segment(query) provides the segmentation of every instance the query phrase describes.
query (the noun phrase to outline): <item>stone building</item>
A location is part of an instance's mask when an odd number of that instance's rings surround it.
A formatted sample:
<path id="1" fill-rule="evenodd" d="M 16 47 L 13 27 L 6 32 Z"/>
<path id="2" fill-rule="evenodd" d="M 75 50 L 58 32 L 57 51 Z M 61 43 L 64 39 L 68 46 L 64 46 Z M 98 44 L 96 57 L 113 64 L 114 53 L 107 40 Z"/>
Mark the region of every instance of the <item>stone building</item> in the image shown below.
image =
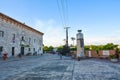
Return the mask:
<path id="1" fill-rule="evenodd" d="M 16 56 L 21 53 L 23 55 L 27 55 L 25 54 L 31 53 L 31 54 L 35 53 L 35 52 L 39 54 L 43 53 L 43 33 L 32 28 L 27 25 L 16 20 L 2 13 L 0 13 L 0 53 L 2 53 L 7 52 L 8 54 L 8 56 Z"/>

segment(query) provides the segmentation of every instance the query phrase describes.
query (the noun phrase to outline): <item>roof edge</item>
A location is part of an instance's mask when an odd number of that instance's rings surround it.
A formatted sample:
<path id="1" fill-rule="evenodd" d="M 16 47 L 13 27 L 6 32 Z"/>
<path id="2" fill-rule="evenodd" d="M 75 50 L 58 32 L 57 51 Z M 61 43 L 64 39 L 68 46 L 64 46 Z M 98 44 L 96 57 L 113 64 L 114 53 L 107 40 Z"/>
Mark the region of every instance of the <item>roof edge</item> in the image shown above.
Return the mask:
<path id="1" fill-rule="evenodd" d="M 17 23 L 23 25 L 23 26 L 33 30 L 34 31 L 42 35 L 43 35 L 45 34 L 41 32 L 25 24 L 19 21 L 8 16 L 0 12 L 0 16 L 1 15 Z"/>

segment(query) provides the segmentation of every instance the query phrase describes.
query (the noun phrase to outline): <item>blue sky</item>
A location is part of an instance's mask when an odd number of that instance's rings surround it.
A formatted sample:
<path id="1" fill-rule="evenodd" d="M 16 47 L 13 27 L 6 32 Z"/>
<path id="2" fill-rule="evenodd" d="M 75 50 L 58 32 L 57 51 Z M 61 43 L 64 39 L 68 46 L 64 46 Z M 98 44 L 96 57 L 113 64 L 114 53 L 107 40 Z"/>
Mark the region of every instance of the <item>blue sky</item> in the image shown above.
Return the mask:
<path id="1" fill-rule="evenodd" d="M 96 44 L 105 44 L 111 42 L 116 44 L 120 44 L 120 0 L 67 0 L 68 4 L 68 10 L 67 17 L 69 17 L 67 21 L 68 25 L 68 26 L 72 27 L 69 30 L 69 44 L 72 44 L 70 37 L 76 37 L 76 34 L 78 29 L 82 29 L 82 31 L 84 35 L 85 45 Z M 44 44 L 50 46 L 50 45 L 55 46 L 63 45 L 65 42 L 62 40 L 65 39 L 65 30 L 63 25 L 62 24 L 62 20 L 60 16 L 60 11 L 57 4 L 57 0 L 1 0 L 0 3 L 0 12 L 1 12 L 13 18 L 30 26 L 44 33 Z M 62 0 L 58 0 L 59 3 Z"/>

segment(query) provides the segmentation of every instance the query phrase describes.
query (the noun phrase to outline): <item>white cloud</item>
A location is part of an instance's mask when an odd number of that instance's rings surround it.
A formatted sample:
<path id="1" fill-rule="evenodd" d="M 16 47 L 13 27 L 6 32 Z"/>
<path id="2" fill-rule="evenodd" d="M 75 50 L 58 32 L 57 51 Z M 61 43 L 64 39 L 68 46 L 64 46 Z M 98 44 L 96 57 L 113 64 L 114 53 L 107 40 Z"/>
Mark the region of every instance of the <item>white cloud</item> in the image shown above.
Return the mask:
<path id="1" fill-rule="evenodd" d="M 44 45 L 51 46 L 49 45 L 56 46 L 64 45 L 66 43 L 62 40 L 66 38 L 65 36 L 66 36 L 64 27 L 60 26 L 56 24 L 55 20 L 51 19 L 47 21 L 43 21 L 38 19 L 35 21 L 35 25 L 36 27 L 34 28 L 44 33 L 43 39 L 44 41 Z M 115 35 L 119 33 L 119 31 L 114 31 L 117 33 L 111 34 L 106 34 L 102 36 L 103 35 L 94 36 L 90 37 L 86 36 L 88 34 L 83 35 L 85 36 L 84 39 L 85 45 L 98 44 L 98 45 L 101 44 L 111 43 L 120 44 L 120 37 L 117 35 Z M 70 39 L 70 35 L 69 37 L 69 44 L 72 44 L 73 43 Z M 76 35 L 76 31 L 75 33 L 73 32 L 74 35 Z M 76 45 L 76 41 L 74 41 L 74 45 L 75 43 Z"/>
<path id="2" fill-rule="evenodd" d="M 51 19 L 47 21 L 37 20 L 36 19 L 35 25 L 36 27 L 34 28 L 44 33 L 43 39 L 44 41 L 44 45 L 51 46 L 49 45 L 55 46 L 59 46 L 64 44 L 63 38 L 64 40 L 65 37 L 65 32 L 64 28 L 57 25 L 56 24 L 54 20 L 52 19 Z"/>
<path id="3" fill-rule="evenodd" d="M 85 41 L 86 46 L 87 45 L 96 44 L 96 45 L 109 43 L 120 44 L 120 37 L 96 37 L 92 38 L 86 38 Z"/>

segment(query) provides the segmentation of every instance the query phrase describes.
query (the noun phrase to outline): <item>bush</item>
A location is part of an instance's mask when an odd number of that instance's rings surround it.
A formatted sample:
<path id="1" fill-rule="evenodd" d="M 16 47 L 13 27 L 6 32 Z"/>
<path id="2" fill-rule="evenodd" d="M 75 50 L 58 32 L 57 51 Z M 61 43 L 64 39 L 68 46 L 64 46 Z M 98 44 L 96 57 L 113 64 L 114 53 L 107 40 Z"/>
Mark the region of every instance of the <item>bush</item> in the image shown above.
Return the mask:
<path id="1" fill-rule="evenodd" d="M 110 57 L 109 55 L 110 59 L 113 59 L 118 57 L 115 55 L 110 55 Z"/>

